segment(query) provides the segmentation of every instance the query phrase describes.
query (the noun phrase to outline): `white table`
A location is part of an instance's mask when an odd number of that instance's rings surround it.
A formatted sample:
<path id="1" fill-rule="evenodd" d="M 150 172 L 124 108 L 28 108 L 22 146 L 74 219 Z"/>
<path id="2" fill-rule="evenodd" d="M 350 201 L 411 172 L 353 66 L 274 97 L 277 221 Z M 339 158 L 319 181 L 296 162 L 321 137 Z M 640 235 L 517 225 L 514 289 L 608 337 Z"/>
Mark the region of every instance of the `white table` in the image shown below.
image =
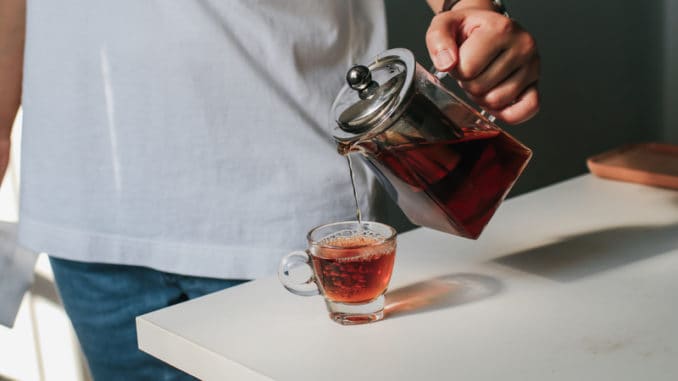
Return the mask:
<path id="1" fill-rule="evenodd" d="M 359 326 L 342 326 L 330 321 L 320 296 L 304 298 L 286 292 L 275 277 L 259 280 L 138 317 L 139 348 L 203 380 L 653 380 L 678 380 L 678 192 L 605 180 L 585 175 L 509 200 L 502 206 L 479 241 L 470 241 L 423 228 L 400 236 L 395 270 L 387 300 L 387 318 L 381 322 Z"/>

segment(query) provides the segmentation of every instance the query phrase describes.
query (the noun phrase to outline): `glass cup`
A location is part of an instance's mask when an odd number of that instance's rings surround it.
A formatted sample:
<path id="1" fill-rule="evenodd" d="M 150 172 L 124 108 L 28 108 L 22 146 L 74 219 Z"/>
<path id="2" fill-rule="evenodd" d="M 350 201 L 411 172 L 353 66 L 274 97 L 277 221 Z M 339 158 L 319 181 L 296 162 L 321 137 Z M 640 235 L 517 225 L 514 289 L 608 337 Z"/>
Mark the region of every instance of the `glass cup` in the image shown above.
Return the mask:
<path id="1" fill-rule="evenodd" d="M 396 229 L 382 223 L 363 221 L 348 221 L 326 224 L 313 229 L 307 234 L 308 248 L 304 251 L 295 251 L 285 256 L 281 261 L 278 272 L 280 280 L 286 289 L 295 294 L 304 296 L 323 295 L 330 314 L 330 318 L 343 325 L 361 324 L 383 319 L 384 298 L 391 276 L 394 263 L 396 246 Z M 310 275 L 300 280 L 295 280 L 290 271 L 301 264 L 311 269 Z"/>

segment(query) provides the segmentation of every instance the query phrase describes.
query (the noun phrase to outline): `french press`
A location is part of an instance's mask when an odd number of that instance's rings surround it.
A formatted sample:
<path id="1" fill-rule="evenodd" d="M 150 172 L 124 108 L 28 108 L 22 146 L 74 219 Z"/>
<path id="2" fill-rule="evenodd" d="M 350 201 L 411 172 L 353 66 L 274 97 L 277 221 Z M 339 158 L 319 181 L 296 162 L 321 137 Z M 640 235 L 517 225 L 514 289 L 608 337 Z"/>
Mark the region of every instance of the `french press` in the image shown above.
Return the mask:
<path id="1" fill-rule="evenodd" d="M 383 186 L 409 219 L 415 224 L 474 239 L 479 236 L 526 166 L 532 154 L 530 150 L 497 126 L 483 113 L 470 106 L 442 85 L 439 79 L 416 62 L 413 54 L 408 49 L 398 48 L 384 51 L 367 64 L 352 67 L 346 75 L 347 83 L 340 91 L 332 107 L 332 118 L 337 122 L 332 132 L 340 154 L 360 153 Z"/>

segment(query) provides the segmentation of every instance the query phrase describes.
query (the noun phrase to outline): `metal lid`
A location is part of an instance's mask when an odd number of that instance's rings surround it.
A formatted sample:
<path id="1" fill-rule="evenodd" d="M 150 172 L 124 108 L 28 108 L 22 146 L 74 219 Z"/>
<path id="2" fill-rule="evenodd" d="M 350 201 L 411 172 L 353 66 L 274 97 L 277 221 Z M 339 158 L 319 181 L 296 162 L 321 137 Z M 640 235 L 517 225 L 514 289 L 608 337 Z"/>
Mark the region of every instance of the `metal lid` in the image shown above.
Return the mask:
<path id="1" fill-rule="evenodd" d="M 335 138 L 342 141 L 352 140 L 367 133 L 378 133 L 392 124 L 401 114 L 411 92 L 416 63 L 413 54 L 407 49 L 400 48 L 387 50 L 376 56 L 368 66 L 357 65 L 352 67 L 348 72 L 346 77 L 347 83 L 340 91 L 333 104 L 331 114 L 336 123 L 332 131 Z"/>

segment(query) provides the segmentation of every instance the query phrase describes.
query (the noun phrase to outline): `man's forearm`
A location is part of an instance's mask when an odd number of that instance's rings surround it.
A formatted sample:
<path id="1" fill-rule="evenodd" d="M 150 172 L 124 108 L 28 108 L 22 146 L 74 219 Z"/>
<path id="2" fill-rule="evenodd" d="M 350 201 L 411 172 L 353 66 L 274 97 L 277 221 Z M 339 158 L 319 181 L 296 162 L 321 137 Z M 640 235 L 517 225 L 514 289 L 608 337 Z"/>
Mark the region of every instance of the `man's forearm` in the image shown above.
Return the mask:
<path id="1" fill-rule="evenodd" d="M 22 73 L 25 32 L 25 0 L 1 0 L 0 5 L 0 182 L 4 176 L 9 158 L 10 137 L 12 125 L 20 104 L 21 94 Z"/>

